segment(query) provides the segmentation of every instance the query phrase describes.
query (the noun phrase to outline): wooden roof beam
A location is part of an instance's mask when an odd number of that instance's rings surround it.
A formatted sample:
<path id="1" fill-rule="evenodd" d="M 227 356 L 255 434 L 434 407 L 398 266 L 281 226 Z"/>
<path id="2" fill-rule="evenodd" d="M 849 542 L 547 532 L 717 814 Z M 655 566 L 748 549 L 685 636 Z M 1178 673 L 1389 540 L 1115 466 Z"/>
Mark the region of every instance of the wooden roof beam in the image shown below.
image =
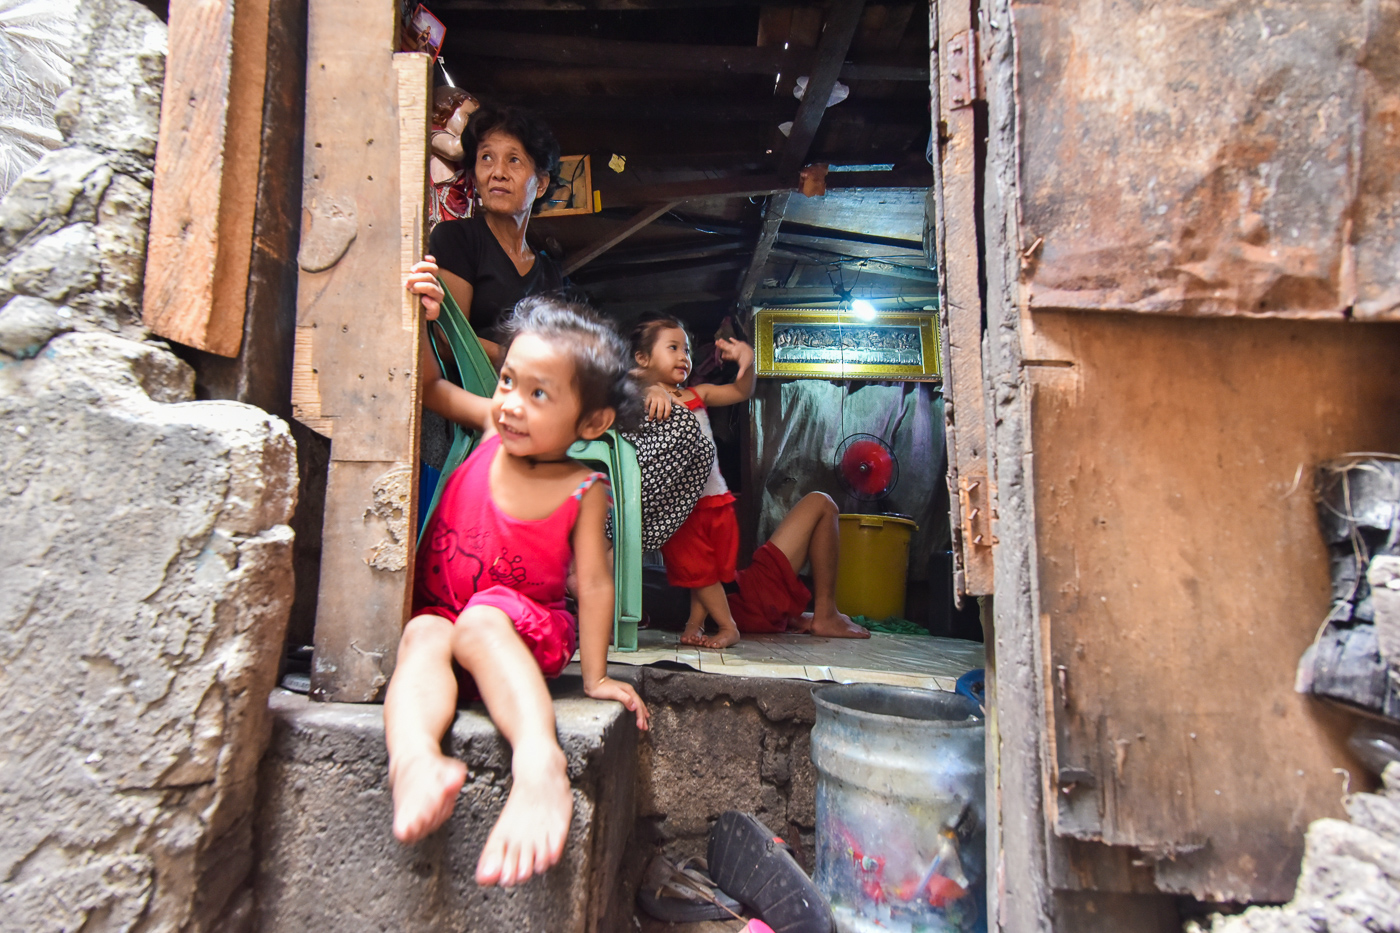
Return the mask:
<path id="1" fill-rule="evenodd" d="M 670 200 L 662 202 L 649 204 L 636 214 L 619 230 L 590 246 L 566 263 L 563 270 L 567 276 L 623 241 L 674 207 L 676 202 Z"/>
<path id="2" fill-rule="evenodd" d="M 802 167 L 814 140 L 828 101 L 857 30 L 864 10 L 864 0 L 835 0 L 830 10 L 809 76 L 806 92 L 796 114 L 779 162 L 779 177 L 790 177 Z M 780 228 L 791 194 L 786 192 L 771 197 L 765 209 L 764 222 L 749 265 L 739 283 L 737 302 L 740 309 L 748 311 Z"/>
<path id="3" fill-rule="evenodd" d="M 767 196 L 797 190 L 797 179 L 791 176 L 755 175 L 699 179 L 650 185 L 598 187 L 603 208 L 635 206 L 662 201 L 681 201 L 695 198 Z M 855 188 L 927 188 L 930 182 L 926 172 L 844 172 L 827 174 L 828 189 Z"/>
<path id="4" fill-rule="evenodd" d="M 657 72 L 687 71 L 739 75 L 813 74 L 822 62 L 822 49 L 745 46 L 720 46 L 596 39 L 587 37 L 517 33 L 483 30 L 463 30 L 450 32 L 446 47 L 451 53 L 479 58 L 513 59 L 566 65 L 647 70 Z M 835 64 L 837 76 L 848 80 L 929 81 L 928 63 L 868 62 L 845 64 L 849 43 Z M 828 22 L 828 30 L 845 4 L 836 5 Z"/>

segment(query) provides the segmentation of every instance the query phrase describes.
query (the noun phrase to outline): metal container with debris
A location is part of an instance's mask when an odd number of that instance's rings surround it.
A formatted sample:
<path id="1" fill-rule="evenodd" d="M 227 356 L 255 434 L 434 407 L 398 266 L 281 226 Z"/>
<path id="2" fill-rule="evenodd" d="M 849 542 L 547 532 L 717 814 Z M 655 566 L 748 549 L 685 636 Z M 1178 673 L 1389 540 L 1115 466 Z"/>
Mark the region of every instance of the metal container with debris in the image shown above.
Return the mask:
<path id="1" fill-rule="evenodd" d="M 816 883 L 831 902 L 840 933 L 947 933 L 985 929 L 985 805 L 984 726 L 975 703 L 954 693 L 875 685 L 855 684 L 824 687 L 814 691 L 816 722 L 811 738 L 812 760 L 818 772 L 816 799 Z"/>

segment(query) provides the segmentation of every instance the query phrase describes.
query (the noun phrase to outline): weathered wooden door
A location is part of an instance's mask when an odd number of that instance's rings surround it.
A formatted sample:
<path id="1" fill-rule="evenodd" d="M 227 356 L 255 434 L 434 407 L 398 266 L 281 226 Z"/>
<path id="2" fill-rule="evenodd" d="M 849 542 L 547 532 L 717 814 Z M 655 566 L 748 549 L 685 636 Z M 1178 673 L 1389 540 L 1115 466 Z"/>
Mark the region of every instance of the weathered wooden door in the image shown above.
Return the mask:
<path id="1" fill-rule="evenodd" d="M 972 13 L 973 106 L 974 194 L 980 252 L 951 237 L 957 137 L 967 119 L 943 101 L 944 274 L 950 286 L 978 275 L 985 318 L 982 391 L 974 397 L 957 377 L 956 301 L 949 301 L 953 401 L 960 444 L 969 405 L 984 406 L 995 490 L 995 679 L 1003 821 L 998 858 L 1024 869 L 1000 877 L 1004 929 L 1064 928 L 1077 891 L 1138 895 L 1187 894 L 1207 900 L 1287 900 L 1291 895 L 1307 821 L 1340 813 L 1341 768 L 1361 773 L 1344 748 L 1349 718 L 1293 693 L 1293 669 L 1325 613 L 1329 579 L 1309 489 L 1316 463 L 1350 450 L 1400 450 L 1400 327 L 1400 286 L 1400 2 L 1377 0 L 1244 4 L 981 0 Z M 938 2 L 942 94 L 959 78 L 956 39 L 964 11 Z M 1052 832 L 1039 839 L 1029 815 L 1041 811 Z M 1005 918 L 1030 902 L 1019 927 Z"/>

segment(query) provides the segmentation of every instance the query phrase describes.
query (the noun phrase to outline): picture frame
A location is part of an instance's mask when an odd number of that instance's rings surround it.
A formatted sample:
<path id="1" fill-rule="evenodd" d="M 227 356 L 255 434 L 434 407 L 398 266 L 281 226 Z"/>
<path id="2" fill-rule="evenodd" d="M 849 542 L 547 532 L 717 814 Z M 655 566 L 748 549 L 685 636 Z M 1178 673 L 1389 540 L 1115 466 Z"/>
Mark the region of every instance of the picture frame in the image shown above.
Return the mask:
<path id="1" fill-rule="evenodd" d="M 874 319 L 864 319 L 850 312 L 784 308 L 763 308 L 754 315 L 756 376 L 774 378 L 858 379 L 884 381 L 942 382 L 942 357 L 935 312 L 879 311 Z"/>
<path id="2" fill-rule="evenodd" d="M 589 155 L 569 155 L 560 157 L 559 175 L 562 182 L 536 212 L 536 216 L 543 217 L 590 214 L 595 212 L 595 200 L 591 183 L 591 160 Z"/>
<path id="3" fill-rule="evenodd" d="M 446 30 L 444 24 L 420 2 L 412 13 L 402 21 L 401 51 L 428 53 L 435 62 L 441 52 Z"/>

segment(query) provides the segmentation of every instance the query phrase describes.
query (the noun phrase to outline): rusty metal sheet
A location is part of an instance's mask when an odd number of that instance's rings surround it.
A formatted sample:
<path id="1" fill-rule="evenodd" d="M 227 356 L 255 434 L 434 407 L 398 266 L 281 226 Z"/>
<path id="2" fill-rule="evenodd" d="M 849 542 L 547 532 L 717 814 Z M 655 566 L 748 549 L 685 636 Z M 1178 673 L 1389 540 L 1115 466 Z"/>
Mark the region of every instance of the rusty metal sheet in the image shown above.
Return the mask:
<path id="1" fill-rule="evenodd" d="M 1400 319 L 1400 0 L 1366 3 L 1367 41 L 1360 58 L 1365 92 L 1364 132 L 1360 167 L 1356 265 L 1357 295 L 1355 314 L 1358 319 Z"/>
<path id="2" fill-rule="evenodd" d="M 1372 316 L 1383 316 L 1400 302 L 1393 180 L 1396 168 L 1395 0 L 1265 0 L 1259 4 L 1190 2 L 1145 4 L 1121 0 L 1014 4 L 1017 43 L 1024 271 L 1030 307 L 1187 314 L 1341 318 L 1361 296 Z"/>

